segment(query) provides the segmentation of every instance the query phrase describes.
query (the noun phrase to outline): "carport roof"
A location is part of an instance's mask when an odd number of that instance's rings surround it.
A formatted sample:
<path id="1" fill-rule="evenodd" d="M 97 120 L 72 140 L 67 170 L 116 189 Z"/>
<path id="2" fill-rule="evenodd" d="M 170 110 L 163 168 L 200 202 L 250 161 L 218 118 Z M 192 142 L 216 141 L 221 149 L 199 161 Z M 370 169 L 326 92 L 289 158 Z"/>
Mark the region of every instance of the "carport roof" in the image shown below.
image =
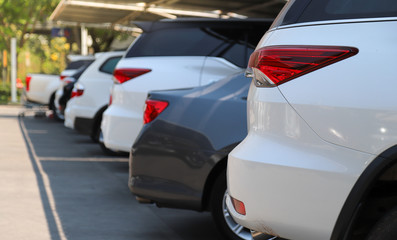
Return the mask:
<path id="1" fill-rule="evenodd" d="M 221 17 L 225 18 L 232 17 L 251 17 L 274 18 L 285 4 L 286 0 L 128 0 L 104 0 L 100 1 L 90 0 L 62 0 L 52 14 L 50 20 L 66 23 L 89 24 L 111 24 L 130 25 L 130 22 L 135 20 L 140 21 L 152 21 L 164 18 L 189 17 Z"/>

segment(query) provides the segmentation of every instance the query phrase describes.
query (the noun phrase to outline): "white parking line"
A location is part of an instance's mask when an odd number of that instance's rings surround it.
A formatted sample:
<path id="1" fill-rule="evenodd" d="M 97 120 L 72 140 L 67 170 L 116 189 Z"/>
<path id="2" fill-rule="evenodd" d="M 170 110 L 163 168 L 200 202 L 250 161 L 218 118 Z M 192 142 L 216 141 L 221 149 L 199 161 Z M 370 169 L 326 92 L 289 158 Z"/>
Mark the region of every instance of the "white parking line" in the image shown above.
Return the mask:
<path id="1" fill-rule="evenodd" d="M 57 211 L 53 193 L 52 192 L 49 179 L 42 166 L 40 160 L 37 155 L 35 151 L 32 143 L 27 132 L 27 130 L 23 121 L 19 118 L 20 125 L 26 140 L 33 156 L 33 160 L 34 160 L 40 175 L 43 181 L 44 185 L 45 192 L 49 202 L 52 213 L 54 218 L 58 233 L 59 233 L 59 238 L 62 240 L 67 240 L 60 218 Z"/>

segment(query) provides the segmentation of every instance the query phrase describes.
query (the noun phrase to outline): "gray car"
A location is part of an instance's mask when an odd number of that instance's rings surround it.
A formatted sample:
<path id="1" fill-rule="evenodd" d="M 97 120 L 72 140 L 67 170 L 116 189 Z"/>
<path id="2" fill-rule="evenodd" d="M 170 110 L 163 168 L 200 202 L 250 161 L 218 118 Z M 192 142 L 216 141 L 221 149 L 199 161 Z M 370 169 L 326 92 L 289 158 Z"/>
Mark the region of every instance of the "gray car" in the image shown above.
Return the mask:
<path id="1" fill-rule="evenodd" d="M 161 207 L 180 208 L 201 211 L 211 211 L 216 224 L 225 239 L 251 239 L 250 231 L 235 223 L 230 216 L 225 204 L 227 154 L 247 135 L 246 108 L 246 102 L 250 80 L 239 74 L 209 85 L 188 90 L 163 91 L 149 93 L 145 115 L 145 124 L 133 146 L 130 156 L 130 164 L 129 187 L 140 202 L 152 202 Z"/>

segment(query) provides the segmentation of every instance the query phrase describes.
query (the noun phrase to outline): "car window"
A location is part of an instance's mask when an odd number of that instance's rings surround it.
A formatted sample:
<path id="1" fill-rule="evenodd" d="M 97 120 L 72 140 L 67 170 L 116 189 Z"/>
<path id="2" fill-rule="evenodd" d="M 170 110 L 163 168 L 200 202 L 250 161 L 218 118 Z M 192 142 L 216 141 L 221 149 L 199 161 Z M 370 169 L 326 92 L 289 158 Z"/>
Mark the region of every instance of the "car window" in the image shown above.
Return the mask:
<path id="1" fill-rule="evenodd" d="M 147 33 L 140 37 L 127 54 L 126 57 L 151 56 L 205 56 L 212 52 L 216 46 L 222 44 L 222 40 L 208 34 L 205 29 L 195 28 L 178 28 L 174 29 L 164 29 L 153 32 Z"/>
<path id="2" fill-rule="evenodd" d="M 212 56 L 220 57 L 224 58 L 234 64 L 241 67 L 246 67 L 249 57 L 254 50 L 256 46 L 260 40 L 266 30 L 260 31 L 257 29 L 249 29 L 227 28 L 212 28 L 212 34 L 217 35 L 223 39 L 223 45 L 218 47 L 211 55 Z"/>
<path id="3" fill-rule="evenodd" d="M 236 65 L 242 67 L 246 67 L 247 62 L 250 55 L 266 30 L 260 31 L 257 29 L 235 28 L 229 27 L 224 28 L 220 27 L 215 28 L 205 27 L 200 28 L 186 28 L 164 29 L 143 34 L 137 41 L 128 51 L 125 57 L 160 56 L 209 56 L 222 57 Z"/>
<path id="4" fill-rule="evenodd" d="M 66 68 L 65 70 L 77 69 L 87 64 L 89 64 L 93 62 L 93 60 L 77 60 L 79 61 L 74 61 L 69 63 Z"/>
<path id="5" fill-rule="evenodd" d="M 284 25 L 296 23 L 300 23 L 317 21 L 336 20 L 366 18 L 395 17 L 397 17 L 397 0 L 317 0 L 295 0 L 289 4 L 288 8 L 281 12 L 273 27 L 277 25 Z"/>
<path id="6" fill-rule="evenodd" d="M 113 72 L 117 64 L 121 58 L 121 56 L 119 57 L 114 57 L 110 58 L 104 63 L 102 65 L 99 70 L 99 71 L 110 74 L 113 74 Z"/>

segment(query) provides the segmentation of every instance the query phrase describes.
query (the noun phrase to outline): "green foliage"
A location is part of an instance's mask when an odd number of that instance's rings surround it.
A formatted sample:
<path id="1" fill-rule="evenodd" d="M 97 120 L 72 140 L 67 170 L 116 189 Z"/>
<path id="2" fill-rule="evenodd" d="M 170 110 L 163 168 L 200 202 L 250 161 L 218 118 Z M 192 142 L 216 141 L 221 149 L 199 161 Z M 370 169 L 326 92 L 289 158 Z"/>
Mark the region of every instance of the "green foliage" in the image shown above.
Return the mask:
<path id="1" fill-rule="evenodd" d="M 88 31 L 93 40 L 92 49 L 93 47 L 94 52 L 102 52 L 109 51 L 112 42 L 116 39 L 120 40 L 124 40 L 127 39 L 130 34 L 123 32 L 119 32 L 111 29 L 107 29 L 89 28 Z"/>
<path id="2" fill-rule="evenodd" d="M 8 104 L 11 100 L 11 88 L 9 83 L 1 83 L 0 81 L 0 104 Z M 21 90 L 18 89 L 17 92 L 17 98 L 19 99 L 21 95 Z"/>
<path id="3" fill-rule="evenodd" d="M 66 57 L 70 49 L 70 45 L 65 38 L 57 37 L 49 40 L 48 37 L 39 35 L 31 35 L 28 39 L 24 47 L 20 52 L 18 56 L 18 76 L 22 78 L 28 73 L 60 74 L 61 71 L 65 69 L 66 65 Z"/>
<path id="4" fill-rule="evenodd" d="M 0 104 L 5 104 L 9 102 L 10 96 L 10 89 L 9 84 L 3 85 L 5 84 L 0 83 Z"/>
<path id="5" fill-rule="evenodd" d="M 24 43 L 24 35 L 32 31 L 32 27 L 36 23 L 45 21 L 54 9 L 59 2 L 59 0 L 42 0 L 38 1 L 26 0 L 0 0 L 0 35 L 2 36 L 0 39 L 0 49 L 9 49 L 10 39 L 14 37 L 18 39 L 19 46 L 22 47 Z"/>

